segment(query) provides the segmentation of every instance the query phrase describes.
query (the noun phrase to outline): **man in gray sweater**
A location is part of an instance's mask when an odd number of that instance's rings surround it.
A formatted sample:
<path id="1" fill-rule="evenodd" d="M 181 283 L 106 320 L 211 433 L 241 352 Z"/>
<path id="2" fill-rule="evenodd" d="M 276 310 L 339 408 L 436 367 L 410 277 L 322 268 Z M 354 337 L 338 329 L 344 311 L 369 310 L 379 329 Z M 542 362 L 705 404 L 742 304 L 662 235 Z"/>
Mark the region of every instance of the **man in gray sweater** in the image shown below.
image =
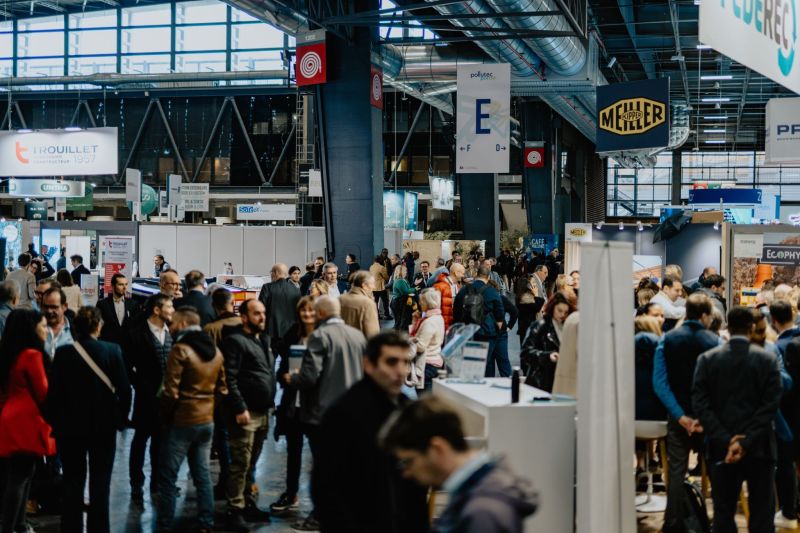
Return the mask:
<path id="1" fill-rule="evenodd" d="M 303 427 L 303 432 L 308 438 L 313 459 L 319 456 L 319 425 L 323 414 L 342 394 L 363 377 L 362 359 L 366 349 L 366 339 L 360 331 L 344 323 L 340 316 L 340 304 L 337 298 L 324 295 L 316 299 L 313 305 L 317 315 L 317 328 L 309 337 L 306 351 L 299 369 L 285 374 L 280 378 L 286 386 L 300 390 L 300 420 Z M 313 510 L 311 515 L 294 529 L 301 531 L 314 531 L 318 525 Z M 312 478 L 312 494 L 314 491 L 314 483 Z"/>

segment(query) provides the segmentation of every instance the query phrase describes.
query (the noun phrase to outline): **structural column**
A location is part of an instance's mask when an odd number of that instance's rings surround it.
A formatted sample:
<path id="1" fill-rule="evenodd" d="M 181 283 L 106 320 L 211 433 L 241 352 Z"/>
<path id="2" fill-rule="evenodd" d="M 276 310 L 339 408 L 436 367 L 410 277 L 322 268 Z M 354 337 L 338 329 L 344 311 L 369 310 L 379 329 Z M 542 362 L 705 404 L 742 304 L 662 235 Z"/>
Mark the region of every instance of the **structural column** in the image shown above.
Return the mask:
<path id="1" fill-rule="evenodd" d="M 368 266 L 376 252 L 383 247 L 382 200 L 383 174 L 382 111 L 370 105 L 370 33 L 374 29 L 354 28 L 353 41 L 349 43 L 331 33 L 327 34 L 327 83 L 321 86 L 318 93 L 321 112 L 318 116 L 321 140 L 321 158 L 326 199 L 325 207 L 328 211 L 325 218 L 329 253 L 342 270 L 346 254 L 355 254 L 361 265 Z M 352 2 L 354 11 L 375 10 L 379 8 L 377 0 L 357 0 Z"/>
<path id="2" fill-rule="evenodd" d="M 495 256 L 500 246 L 500 231 L 498 181 L 495 174 L 460 174 L 460 193 L 464 238 L 470 240 L 485 240 L 485 253 L 487 257 Z"/>
<path id="3" fill-rule="evenodd" d="M 525 200 L 529 230 L 533 233 L 554 233 L 553 229 L 554 179 L 555 171 L 558 167 L 556 158 L 558 153 L 558 147 L 554 141 L 552 122 L 554 118 L 550 107 L 540 102 L 529 102 L 524 104 L 524 140 L 544 142 L 544 166 L 540 168 L 523 168 L 523 192 Z"/>

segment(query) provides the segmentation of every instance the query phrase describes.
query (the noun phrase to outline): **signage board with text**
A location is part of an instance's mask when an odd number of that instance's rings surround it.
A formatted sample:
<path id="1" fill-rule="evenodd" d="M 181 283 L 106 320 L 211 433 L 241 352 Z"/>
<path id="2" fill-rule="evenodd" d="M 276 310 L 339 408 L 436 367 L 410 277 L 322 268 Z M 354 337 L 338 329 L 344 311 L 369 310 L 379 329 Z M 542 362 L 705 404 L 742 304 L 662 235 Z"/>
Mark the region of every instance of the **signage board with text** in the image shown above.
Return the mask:
<path id="1" fill-rule="evenodd" d="M 598 111 L 597 130 L 597 153 L 604 153 L 665 147 L 669 145 L 670 122 L 669 113 L 670 100 L 669 98 L 670 84 L 669 78 L 656 79 L 606 85 L 597 87 L 597 107 Z"/>
<path id="2" fill-rule="evenodd" d="M 184 183 L 180 185 L 180 196 L 183 202 L 184 210 L 187 212 L 191 211 L 196 212 L 205 212 L 209 210 L 209 184 Z"/>
<path id="3" fill-rule="evenodd" d="M 19 197 L 26 197 L 49 198 L 63 197 L 67 198 L 76 197 L 82 198 L 85 194 L 86 187 L 85 182 L 64 180 L 28 179 L 17 179 L 11 178 L 8 182 L 10 196 Z"/>

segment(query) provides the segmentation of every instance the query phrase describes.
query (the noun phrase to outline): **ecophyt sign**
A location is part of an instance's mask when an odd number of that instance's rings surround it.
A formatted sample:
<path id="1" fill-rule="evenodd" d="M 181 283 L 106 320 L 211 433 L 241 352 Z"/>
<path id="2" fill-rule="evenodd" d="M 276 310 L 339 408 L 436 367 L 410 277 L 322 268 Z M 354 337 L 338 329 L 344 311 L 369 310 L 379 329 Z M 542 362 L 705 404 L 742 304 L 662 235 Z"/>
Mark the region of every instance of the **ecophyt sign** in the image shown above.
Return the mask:
<path id="1" fill-rule="evenodd" d="M 92 128 L 85 130 L 74 131 L 58 130 L 43 130 L 27 132 L 9 131 L 0 131 L 0 176 L 14 176 L 19 177 L 93 175 L 114 174 L 118 173 L 117 128 Z"/>
<path id="2" fill-rule="evenodd" d="M 597 88 L 598 123 L 597 128 L 597 151 L 601 153 L 664 147 L 669 144 L 669 78 L 649 80 L 601 86 Z"/>
<path id="3" fill-rule="evenodd" d="M 29 179 L 21 180 L 13 178 L 9 180 L 9 195 L 19 197 L 45 197 L 49 198 L 60 197 L 85 197 L 85 183 L 76 181 L 58 181 L 39 179 Z"/>
<path id="4" fill-rule="evenodd" d="M 767 264 L 793 266 L 800 266 L 800 246 L 784 245 L 764 245 L 760 262 Z"/>
<path id="5" fill-rule="evenodd" d="M 798 0 L 715 0 L 701 3 L 699 11 L 699 40 L 740 63 L 756 71 L 795 92 L 800 92 L 800 78 L 797 74 L 797 64 L 798 22 Z"/>

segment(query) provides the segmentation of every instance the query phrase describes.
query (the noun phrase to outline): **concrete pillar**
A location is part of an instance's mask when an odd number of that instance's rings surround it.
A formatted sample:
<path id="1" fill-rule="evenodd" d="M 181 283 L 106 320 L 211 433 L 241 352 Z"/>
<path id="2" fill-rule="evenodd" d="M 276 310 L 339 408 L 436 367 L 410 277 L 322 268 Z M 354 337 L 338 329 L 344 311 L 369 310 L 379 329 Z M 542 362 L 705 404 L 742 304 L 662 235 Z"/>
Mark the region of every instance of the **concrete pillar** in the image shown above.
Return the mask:
<path id="1" fill-rule="evenodd" d="M 559 166 L 557 141 L 557 136 L 553 134 L 553 120 L 561 120 L 554 116 L 550 107 L 540 102 L 526 102 L 524 106 L 523 117 L 524 141 L 543 141 L 545 145 L 544 167 L 540 168 L 523 168 L 523 191 L 527 213 L 528 227 L 532 233 L 553 233 L 554 204 L 554 194 L 553 181 Z"/>
<path id="2" fill-rule="evenodd" d="M 485 253 L 487 257 L 496 255 L 500 245 L 500 225 L 498 183 L 496 174 L 460 174 L 460 191 L 462 215 L 464 238 L 471 240 L 485 240 Z"/>

